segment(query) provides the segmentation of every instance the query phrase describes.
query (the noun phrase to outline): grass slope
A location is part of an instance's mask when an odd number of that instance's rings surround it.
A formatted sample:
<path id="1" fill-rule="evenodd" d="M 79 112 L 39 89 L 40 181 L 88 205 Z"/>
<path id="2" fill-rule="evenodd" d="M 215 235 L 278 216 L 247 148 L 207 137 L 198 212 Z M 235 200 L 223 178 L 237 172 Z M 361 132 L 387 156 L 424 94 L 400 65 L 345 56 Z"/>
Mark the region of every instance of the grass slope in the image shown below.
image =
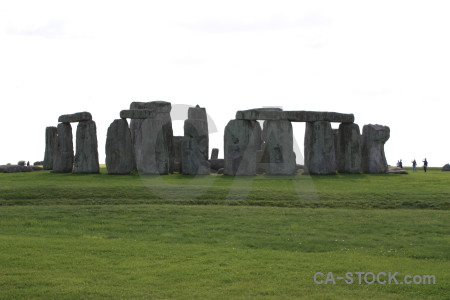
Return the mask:
<path id="1" fill-rule="evenodd" d="M 355 175 L 234 178 L 225 176 L 193 177 L 177 176 L 124 176 L 55 174 L 43 172 L 0 175 L 0 299 L 155 299 L 447 299 L 450 292 L 450 247 L 449 174 L 436 169 L 426 174 L 422 172 L 406 175 Z M 404 275 L 435 275 L 438 283 L 430 285 L 384 284 L 348 284 L 339 280 L 334 284 L 318 285 L 312 280 L 315 272 L 332 273 L 337 276 L 358 272 L 399 272 L 397 279 L 401 282 Z"/>

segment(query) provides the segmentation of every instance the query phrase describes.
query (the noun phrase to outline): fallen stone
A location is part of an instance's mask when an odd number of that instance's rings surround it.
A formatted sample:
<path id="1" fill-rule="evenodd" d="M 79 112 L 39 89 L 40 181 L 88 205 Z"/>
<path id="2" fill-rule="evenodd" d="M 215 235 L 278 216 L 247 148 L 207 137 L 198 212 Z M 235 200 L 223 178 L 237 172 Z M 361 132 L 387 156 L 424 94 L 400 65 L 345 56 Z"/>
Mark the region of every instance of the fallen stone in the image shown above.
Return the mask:
<path id="1" fill-rule="evenodd" d="M 53 166 L 53 158 L 57 135 L 57 128 L 52 126 L 53 127 L 48 127 L 46 128 L 45 141 L 45 146 L 44 165 L 44 169 L 47 170 L 52 170 Z"/>
<path id="2" fill-rule="evenodd" d="M 224 137 L 224 174 L 235 176 L 235 175 L 242 176 L 251 176 L 256 175 L 256 152 L 259 148 L 258 141 L 260 141 L 260 134 L 261 130 L 258 121 L 238 120 L 230 120 L 225 128 Z"/>
<path id="3" fill-rule="evenodd" d="M 360 130 L 358 125 L 354 123 L 342 123 L 339 127 L 339 134 L 337 148 L 337 169 L 339 173 L 360 173 L 361 169 L 361 139 Z"/>
<path id="4" fill-rule="evenodd" d="M 447 164 L 442 167 L 442 171 L 450 171 L 450 164 Z"/>
<path id="5" fill-rule="evenodd" d="M 219 168 L 221 169 L 217 170 L 217 174 L 224 174 L 224 168 Z"/>
<path id="6" fill-rule="evenodd" d="M 362 142 L 361 160 L 362 170 L 365 173 L 386 173 L 388 169 L 387 163 L 384 150 L 384 146 L 385 142 L 389 139 L 390 135 L 390 131 L 389 127 L 380 125 L 374 125 L 370 124 L 363 127 Z"/>
<path id="7" fill-rule="evenodd" d="M 390 174 L 410 174 L 407 171 L 401 168 L 395 167 L 396 168 L 392 168 L 388 169 L 387 173 Z"/>
<path id="8" fill-rule="evenodd" d="M 306 123 L 305 137 L 304 146 L 305 164 L 304 175 L 325 175 L 336 174 L 335 163 L 335 154 L 333 133 L 330 122 L 326 121 L 317 121 L 315 122 L 310 122 Z"/>
<path id="9" fill-rule="evenodd" d="M 78 112 L 78 113 L 62 115 L 58 118 L 58 122 L 65 123 L 80 122 L 84 121 L 88 121 L 92 120 L 92 116 L 91 113 L 87 112 Z"/>
<path id="10" fill-rule="evenodd" d="M 105 149 L 106 157 L 105 161 L 108 174 L 130 174 L 134 169 L 134 156 L 132 144 L 131 133 L 126 119 L 115 119 L 110 125 L 108 129 Z"/>
<path id="11" fill-rule="evenodd" d="M 55 149 L 53 152 L 53 172 L 58 173 L 68 173 L 72 172 L 73 168 L 74 156 L 73 143 L 72 128 L 70 123 L 60 123 L 57 127 L 57 137 L 55 145 Z"/>
<path id="12" fill-rule="evenodd" d="M 225 160 L 223 159 L 211 159 L 210 162 L 210 166 L 211 170 L 218 170 L 225 167 Z"/>
<path id="13" fill-rule="evenodd" d="M 96 128 L 95 122 L 91 120 L 92 121 L 83 121 L 78 123 L 76 135 L 76 153 L 74 159 L 73 173 L 82 173 L 86 174 L 95 173 L 99 173 L 100 169 L 99 169 L 98 146 Z"/>
<path id="14" fill-rule="evenodd" d="M 39 166 L 31 166 L 32 170 L 35 171 L 39 171 L 44 170 L 44 168 Z"/>
<path id="15" fill-rule="evenodd" d="M 282 120 L 277 121 L 265 121 L 264 124 L 262 136 L 264 141 L 264 145 L 262 161 L 267 164 L 266 174 L 271 175 L 292 175 L 296 173 L 296 157 L 293 148 L 293 136 L 292 125 L 290 121 Z"/>
<path id="16" fill-rule="evenodd" d="M 138 119 L 155 118 L 156 114 L 156 112 L 152 110 L 147 110 L 141 109 L 143 110 L 136 109 L 132 109 L 134 110 L 122 110 L 120 113 L 120 118 L 125 119 L 127 118 L 132 119 Z"/>
<path id="17" fill-rule="evenodd" d="M 209 148 L 209 138 L 207 121 L 199 119 L 186 119 L 184 125 L 184 136 L 182 140 L 181 154 L 182 174 L 189 175 L 207 175 L 210 171 L 210 165 L 208 160 Z"/>

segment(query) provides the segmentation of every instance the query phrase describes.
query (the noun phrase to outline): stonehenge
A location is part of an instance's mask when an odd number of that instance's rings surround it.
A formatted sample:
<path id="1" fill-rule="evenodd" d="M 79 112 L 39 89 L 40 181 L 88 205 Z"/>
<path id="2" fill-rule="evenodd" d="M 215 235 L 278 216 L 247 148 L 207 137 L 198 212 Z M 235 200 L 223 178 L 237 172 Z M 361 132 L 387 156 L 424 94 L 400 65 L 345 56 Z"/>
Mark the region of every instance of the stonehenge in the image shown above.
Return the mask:
<path id="1" fill-rule="evenodd" d="M 96 125 L 94 121 L 90 120 L 91 121 L 82 121 L 78 123 L 76 134 L 76 153 L 74 158 L 73 173 L 99 173 L 100 169 L 99 167 L 98 150 L 97 140 Z"/>
<path id="2" fill-rule="evenodd" d="M 51 126 L 46 128 L 45 141 L 45 145 L 44 166 L 44 170 L 52 170 L 53 168 L 54 151 L 56 142 L 57 134 L 57 128 L 53 126 Z"/>
<path id="3" fill-rule="evenodd" d="M 307 122 L 306 125 L 304 147 L 304 156 L 305 160 L 304 169 L 304 174 L 309 175 L 327 175 L 336 173 L 334 138 L 330 122 L 326 121 L 317 121 L 313 122 Z"/>
<path id="4" fill-rule="evenodd" d="M 208 161 L 209 147 L 208 125 L 205 108 L 202 108 L 197 105 L 196 107 L 188 109 L 188 118 L 184 124 L 184 136 L 181 145 L 181 168 L 182 174 L 189 175 L 206 175 L 210 174 L 210 162 Z"/>
<path id="5" fill-rule="evenodd" d="M 296 173 L 296 158 L 293 149 L 293 134 L 291 122 L 286 120 L 269 120 L 264 122 L 262 137 L 264 142 L 262 158 L 262 162 L 267 164 L 266 174 L 271 175 L 292 175 Z"/>
<path id="6" fill-rule="evenodd" d="M 375 124 L 377 125 L 368 124 L 370 125 L 364 125 L 362 135 L 361 166 L 363 173 L 385 173 L 388 171 L 388 167 L 387 162 L 385 157 L 384 146 L 385 142 L 389 139 L 390 135 L 390 131 L 389 127 L 381 125 Z"/>
<path id="7" fill-rule="evenodd" d="M 132 145 L 131 133 L 126 119 L 115 119 L 108 128 L 105 150 L 106 157 L 105 160 L 107 170 L 109 174 L 128 174 L 133 171 L 135 164 L 134 155 Z"/>
<path id="8" fill-rule="evenodd" d="M 57 127 L 57 136 L 54 150 L 53 161 L 53 172 L 58 173 L 67 173 L 72 172 L 73 168 L 74 154 L 73 148 L 72 129 L 70 123 L 59 123 Z"/>
<path id="9" fill-rule="evenodd" d="M 161 101 L 132 102 L 129 108 L 119 112 L 120 118 L 113 121 L 108 128 L 105 147 L 106 157 L 105 161 L 108 174 L 129 174 L 137 170 L 140 174 L 161 175 L 175 172 L 185 175 L 207 175 L 214 173 L 235 176 L 253 176 L 257 174 L 278 175 L 294 175 L 301 169 L 305 175 L 330 175 L 338 173 L 388 173 L 384 145 L 390 134 L 389 126 L 366 124 L 361 133 L 358 125 L 354 123 L 355 115 L 333 112 L 299 111 L 284 111 L 279 108 L 260 108 L 237 111 L 234 119 L 230 120 L 224 130 L 224 158 L 219 160 L 219 148 L 213 148 L 209 160 L 209 135 L 206 109 L 198 105 L 188 109 L 183 136 L 173 136 L 172 122 L 170 114 L 172 107 L 170 102 Z M 99 173 L 96 125 L 88 111 L 73 114 L 60 115 L 58 127 L 46 127 L 44 168 L 54 172 Z M 298 168 L 293 147 L 293 131 L 292 122 L 306 122 L 304 146 L 304 166 Z M 76 154 L 74 155 L 71 122 L 78 122 L 76 137 Z M 339 122 L 339 129 L 332 129 L 331 122 Z"/>
<path id="10" fill-rule="evenodd" d="M 361 169 L 361 139 L 360 130 L 358 125 L 354 123 L 341 123 L 338 130 L 337 135 L 337 146 L 336 151 L 337 169 L 339 173 L 360 173 Z"/>
<path id="11" fill-rule="evenodd" d="M 260 147 L 261 129 L 259 124 L 257 121 L 243 120 L 230 120 L 225 128 L 224 137 L 224 174 L 229 175 L 242 175 L 249 176 L 256 175 L 256 152 Z"/>

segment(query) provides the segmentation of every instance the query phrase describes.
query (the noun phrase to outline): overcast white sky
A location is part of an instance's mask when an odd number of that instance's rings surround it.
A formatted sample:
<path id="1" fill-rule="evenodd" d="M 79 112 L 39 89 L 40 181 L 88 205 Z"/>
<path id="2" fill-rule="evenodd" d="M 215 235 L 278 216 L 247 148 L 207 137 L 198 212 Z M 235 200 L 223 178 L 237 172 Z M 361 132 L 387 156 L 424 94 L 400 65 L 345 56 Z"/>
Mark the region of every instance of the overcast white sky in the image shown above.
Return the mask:
<path id="1" fill-rule="evenodd" d="M 0 164 L 42 160 L 44 155 L 46 126 L 57 126 L 58 115 L 84 111 L 90 111 L 97 124 L 100 161 L 104 162 L 104 147 L 108 125 L 133 101 L 167 100 L 180 110 L 184 104 L 204 106 L 218 130 L 210 135 L 210 148 L 218 147 L 223 157 L 223 129 L 238 110 L 264 106 L 279 106 L 287 110 L 314 110 L 353 113 L 361 129 L 364 124 L 380 124 L 390 126 L 392 136 L 385 146 L 388 163 L 393 164 L 401 158 L 406 166 L 414 158 L 419 161 L 426 157 L 432 166 L 440 166 L 450 162 L 449 116 L 450 84 L 450 3 L 442 1 L 208 1 L 4 1 L 0 2 Z M 304 124 L 293 124 L 296 142 L 303 148 Z M 174 121 L 175 135 L 183 135 L 182 120 Z"/>

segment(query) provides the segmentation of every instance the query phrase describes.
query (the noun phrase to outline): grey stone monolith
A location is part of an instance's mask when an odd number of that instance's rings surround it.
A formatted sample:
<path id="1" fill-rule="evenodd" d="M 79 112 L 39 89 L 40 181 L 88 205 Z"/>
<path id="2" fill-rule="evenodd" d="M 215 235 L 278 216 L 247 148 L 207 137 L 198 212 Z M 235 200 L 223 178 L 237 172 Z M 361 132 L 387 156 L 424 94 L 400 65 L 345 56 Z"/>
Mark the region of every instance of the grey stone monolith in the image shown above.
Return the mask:
<path id="1" fill-rule="evenodd" d="M 330 122 L 326 121 L 318 121 L 314 122 L 310 122 L 306 123 L 304 147 L 305 162 L 303 174 L 307 175 L 312 174 L 321 175 L 336 174 L 335 154 L 333 133 Z"/>
<path id="2" fill-rule="evenodd" d="M 385 173 L 388 171 L 388 167 L 385 155 L 384 145 L 390 136 L 390 130 L 388 126 L 368 124 L 370 125 L 364 125 L 363 130 L 362 139 L 361 164 L 363 173 Z"/>
<path id="3" fill-rule="evenodd" d="M 144 119 L 141 128 L 142 133 L 141 156 L 140 160 L 136 160 L 138 171 L 143 174 L 147 174 L 158 175 L 156 174 L 164 175 L 169 173 L 169 153 L 165 139 L 163 125 L 163 121 L 156 119 Z"/>
<path id="4" fill-rule="evenodd" d="M 53 168 L 54 151 L 57 137 L 57 128 L 53 126 L 49 127 L 46 127 L 45 144 L 44 166 L 45 171 L 46 170 L 52 170 Z"/>
<path id="5" fill-rule="evenodd" d="M 176 172 L 181 173 L 181 151 L 183 136 L 174 136 L 173 138 L 173 142 L 174 160 L 174 164 L 173 171 Z"/>
<path id="6" fill-rule="evenodd" d="M 57 127 L 57 135 L 53 157 L 53 172 L 58 173 L 68 173 L 72 172 L 73 168 L 74 156 L 73 143 L 72 128 L 70 123 L 60 123 Z"/>
<path id="7" fill-rule="evenodd" d="M 262 137 L 264 142 L 262 162 L 266 164 L 266 174 L 271 175 L 291 175 L 296 173 L 296 157 L 293 148 L 293 133 L 291 121 L 283 120 L 273 121 L 269 120 L 264 122 Z"/>
<path id="8" fill-rule="evenodd" d="M 332 129 L 333 135 L 333 140 L 335 152 L 335 167 L 336 171 L 338 167 L 338 152 L 339 146 L 338 148 L 339 138 L 339 129 Z"/>
<path id="9" fill-rule="evenodd" d="M 256 152 L 260 149 L 261 135 L 261 129 L 259 123 L 256 121 L 242 120 L 230 120 L 225 128 L 224 135 L 224 174 L 235 176 L 235 175 L 242 176 L 251 176 L 256 175 Z"/>
<path id="10" fill-rule="evenodd" d="M 217 148 L 213 148 L 211 152 L 211 156 L 210 158 L 211 160 L 216 159 L 218 159 L 219 151 L 219 149 Z"/>
<path id="11" fill-rule="evenodd" d="M 132 135 L 135 154 L 136 164 L 141 164 L 142 155 L 141 151 L 142 139 L 142 135 L 141 128 L 143 119 L 134 118 L 140 116 L 147 116 L 162 121 L 164 137 L 164 141 L 169 152 L 169 169 L 170 173 L 173 173 L 174 158 L 173 141 L 173 128 L 170 114 L 172 106 L 170 102 L 162 101 L 152 101 L 150 102 L 132 102 L 130 105 L 130 111 L 123 111 L 123 116 L 132 116 L 133 118 L 130 123 L 130 128 Z M 132 112 L 135 110 L 145 110 L 149 112 L 140 114 L 136 112 Z"/>
<path id="12" fill-rule="evenodd" d="M 184 125 L 184 135 L 181 148 L 181 164 L 182 174 L 189 175 L 206 175 L 210 173 L 210 164 L 208 160 L 209 146 L 208 125 L 206 120 L 198 119 L 186 119 Z"/>
<path id="13" fill-rule="evenodd" d="M 360 130 L 358 125 L 354 123 L 341 123 L 339 127 L 338 133 L 337 146 L 337 169 L 339 173 L 360 173 L 361 169 L 361 139 Z"/>
<path id="14" fill-rule="evenodd" d="M 76 135 L 76 153 L 74 158 L 74 162 L 73 173 L 82 173 L 86 174 L 93 173 L 99 173 L 100 169 L 99 169 L 98 146 L 96 129 L 96 125 L 94 121 L 90 120 L 91 121 L 83 121 L 78 123 Z"/>
<path id="15" fill-rule="evenodd" d="M 131 133 L 126 119 L 115 119 L 110 125 L 107 132 L 105 151 L 106 156 L 105 161 L 108 174 L 130 174 L 134 169 L 134 154 L 132 144 Z"/>

